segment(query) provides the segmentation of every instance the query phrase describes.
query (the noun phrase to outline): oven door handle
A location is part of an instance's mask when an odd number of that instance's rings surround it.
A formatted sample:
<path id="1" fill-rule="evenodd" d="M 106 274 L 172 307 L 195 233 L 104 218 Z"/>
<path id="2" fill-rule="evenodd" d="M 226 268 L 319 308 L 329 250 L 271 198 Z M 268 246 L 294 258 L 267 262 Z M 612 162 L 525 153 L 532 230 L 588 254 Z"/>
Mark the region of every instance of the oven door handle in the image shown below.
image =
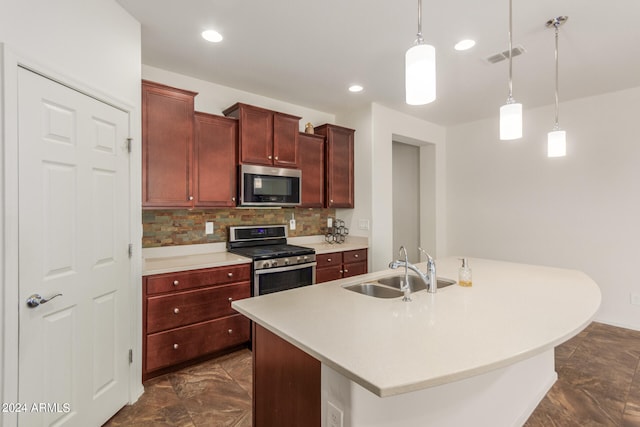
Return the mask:
<path id="1" fill-rule="evenodd" d="M 292 271 L 316 266 L 318 262 L 308 263 L 291 265 L 275 268 L 270 268 L 258 270 L 255 271 L 255 274 L 258 275 L 270 273 L 276 273 L 286 271 Z"/>

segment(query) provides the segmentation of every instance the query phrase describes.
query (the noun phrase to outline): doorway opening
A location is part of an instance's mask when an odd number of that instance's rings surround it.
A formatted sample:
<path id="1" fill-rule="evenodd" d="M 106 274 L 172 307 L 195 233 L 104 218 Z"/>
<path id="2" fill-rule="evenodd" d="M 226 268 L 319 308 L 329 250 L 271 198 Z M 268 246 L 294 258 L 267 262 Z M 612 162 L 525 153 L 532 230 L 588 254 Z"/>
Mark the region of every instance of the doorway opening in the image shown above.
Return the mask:
<path id="1" fill-rule="evenodd" d="M 422 247 L 435 257 L 435 205 L 435 145 L 418 141 L 408 138 L 394 135 L 392 146 L 392 172 L 393 236 L 394 256 L 400 246 L 404 246 L 407 250 L 409 261 L 414 264 L 421 261 L 418 247 Z"/>

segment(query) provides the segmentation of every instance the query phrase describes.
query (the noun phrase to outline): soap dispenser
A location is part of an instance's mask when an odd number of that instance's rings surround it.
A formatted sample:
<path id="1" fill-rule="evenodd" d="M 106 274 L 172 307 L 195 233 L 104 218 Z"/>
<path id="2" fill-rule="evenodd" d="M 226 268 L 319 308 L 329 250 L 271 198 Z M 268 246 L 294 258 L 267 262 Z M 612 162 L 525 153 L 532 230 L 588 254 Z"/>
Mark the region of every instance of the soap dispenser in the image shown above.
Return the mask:
<path id="1" fill-rule="evenodd" d="M 469 266 L 467 258 L 461 258 L 462 264 L 459 269 L 458 284 L 464 287 L 472 287 L 472 271 Z"/>

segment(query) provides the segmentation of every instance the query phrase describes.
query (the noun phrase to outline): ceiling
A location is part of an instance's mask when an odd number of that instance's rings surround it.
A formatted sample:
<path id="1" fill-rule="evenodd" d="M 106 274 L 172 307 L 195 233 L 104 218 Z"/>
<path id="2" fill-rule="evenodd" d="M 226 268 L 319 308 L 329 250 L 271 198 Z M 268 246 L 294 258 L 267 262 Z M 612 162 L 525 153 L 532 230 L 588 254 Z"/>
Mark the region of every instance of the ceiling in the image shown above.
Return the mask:
<path id="1" fill-rule="evenodd" d="M 404 54 L 414 41 L 417 30 L 417 4 L 416 0 L 386 1 L 356 0 L 188 0 L 118 0 L 142 25 L 142 60 L 144 64 L 334 114 L 375 102 L 396 110 L 445 126 L 468 122 L 497 115 L 508 94 L 508 60 L 491 65 L 485 58 L 508 49 L 508 0 L 423 0 L 423 30 L 425 41 L 435 46 L 437 54 L 437 100 L 425 106 L 409 106 L 404 103 Z M 640 1 L 636 0 L 513 0 L 513 45 L 523 47 L 527 52 L 513 59 L 513 97 L 527 109 L 554 103 L 554 31 L 545 27 L 546 20 L 566 14 L 570 19 L 559 29 L 560 97 L 562 101 L 640 86 Z M 200 38 L 201 31 L 213 28 L 223 34 L 224 40 L 216 45 Z M 476 47 L 466 52 L 455 52 L 452 45 L 464 38 L 476 39 Z M 346 90 L 354 82 L 364 86 L 364 92 L 353 94 Z"/>

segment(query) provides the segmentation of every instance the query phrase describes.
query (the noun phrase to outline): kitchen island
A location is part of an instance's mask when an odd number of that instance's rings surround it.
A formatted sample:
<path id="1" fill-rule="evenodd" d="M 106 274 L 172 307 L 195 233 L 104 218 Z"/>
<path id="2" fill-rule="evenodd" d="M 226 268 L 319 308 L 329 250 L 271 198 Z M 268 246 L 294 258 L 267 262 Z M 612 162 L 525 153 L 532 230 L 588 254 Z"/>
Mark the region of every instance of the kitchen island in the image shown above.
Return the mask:
<path id="1" fill-rule="evenodd" d="M 474 286 L 466 288 L 455 285 L 440 289 L 435 295 L 422 291 L 412 293 L 412 302 L 403 302 L 401 298 L 381 299 L 345 290 L 346 285 L 374 281 L 381 277 L 402 274 L 401 270 L 389 270 L 234 302 L 232 307 L 254 321 L 254 418 L 256 427 L 267 425 L 263 420 L 279 421 L 280 425 L 395 426 L 521 425 L 557 378 L 554 368 L 553 348 L 579 333 L 592 320 L 600 304 L 600 290 L 589 277 L 579 271 L 470 258 Z M 458 258 L 437 260 L 438 276 L 457 280 Z"/>

